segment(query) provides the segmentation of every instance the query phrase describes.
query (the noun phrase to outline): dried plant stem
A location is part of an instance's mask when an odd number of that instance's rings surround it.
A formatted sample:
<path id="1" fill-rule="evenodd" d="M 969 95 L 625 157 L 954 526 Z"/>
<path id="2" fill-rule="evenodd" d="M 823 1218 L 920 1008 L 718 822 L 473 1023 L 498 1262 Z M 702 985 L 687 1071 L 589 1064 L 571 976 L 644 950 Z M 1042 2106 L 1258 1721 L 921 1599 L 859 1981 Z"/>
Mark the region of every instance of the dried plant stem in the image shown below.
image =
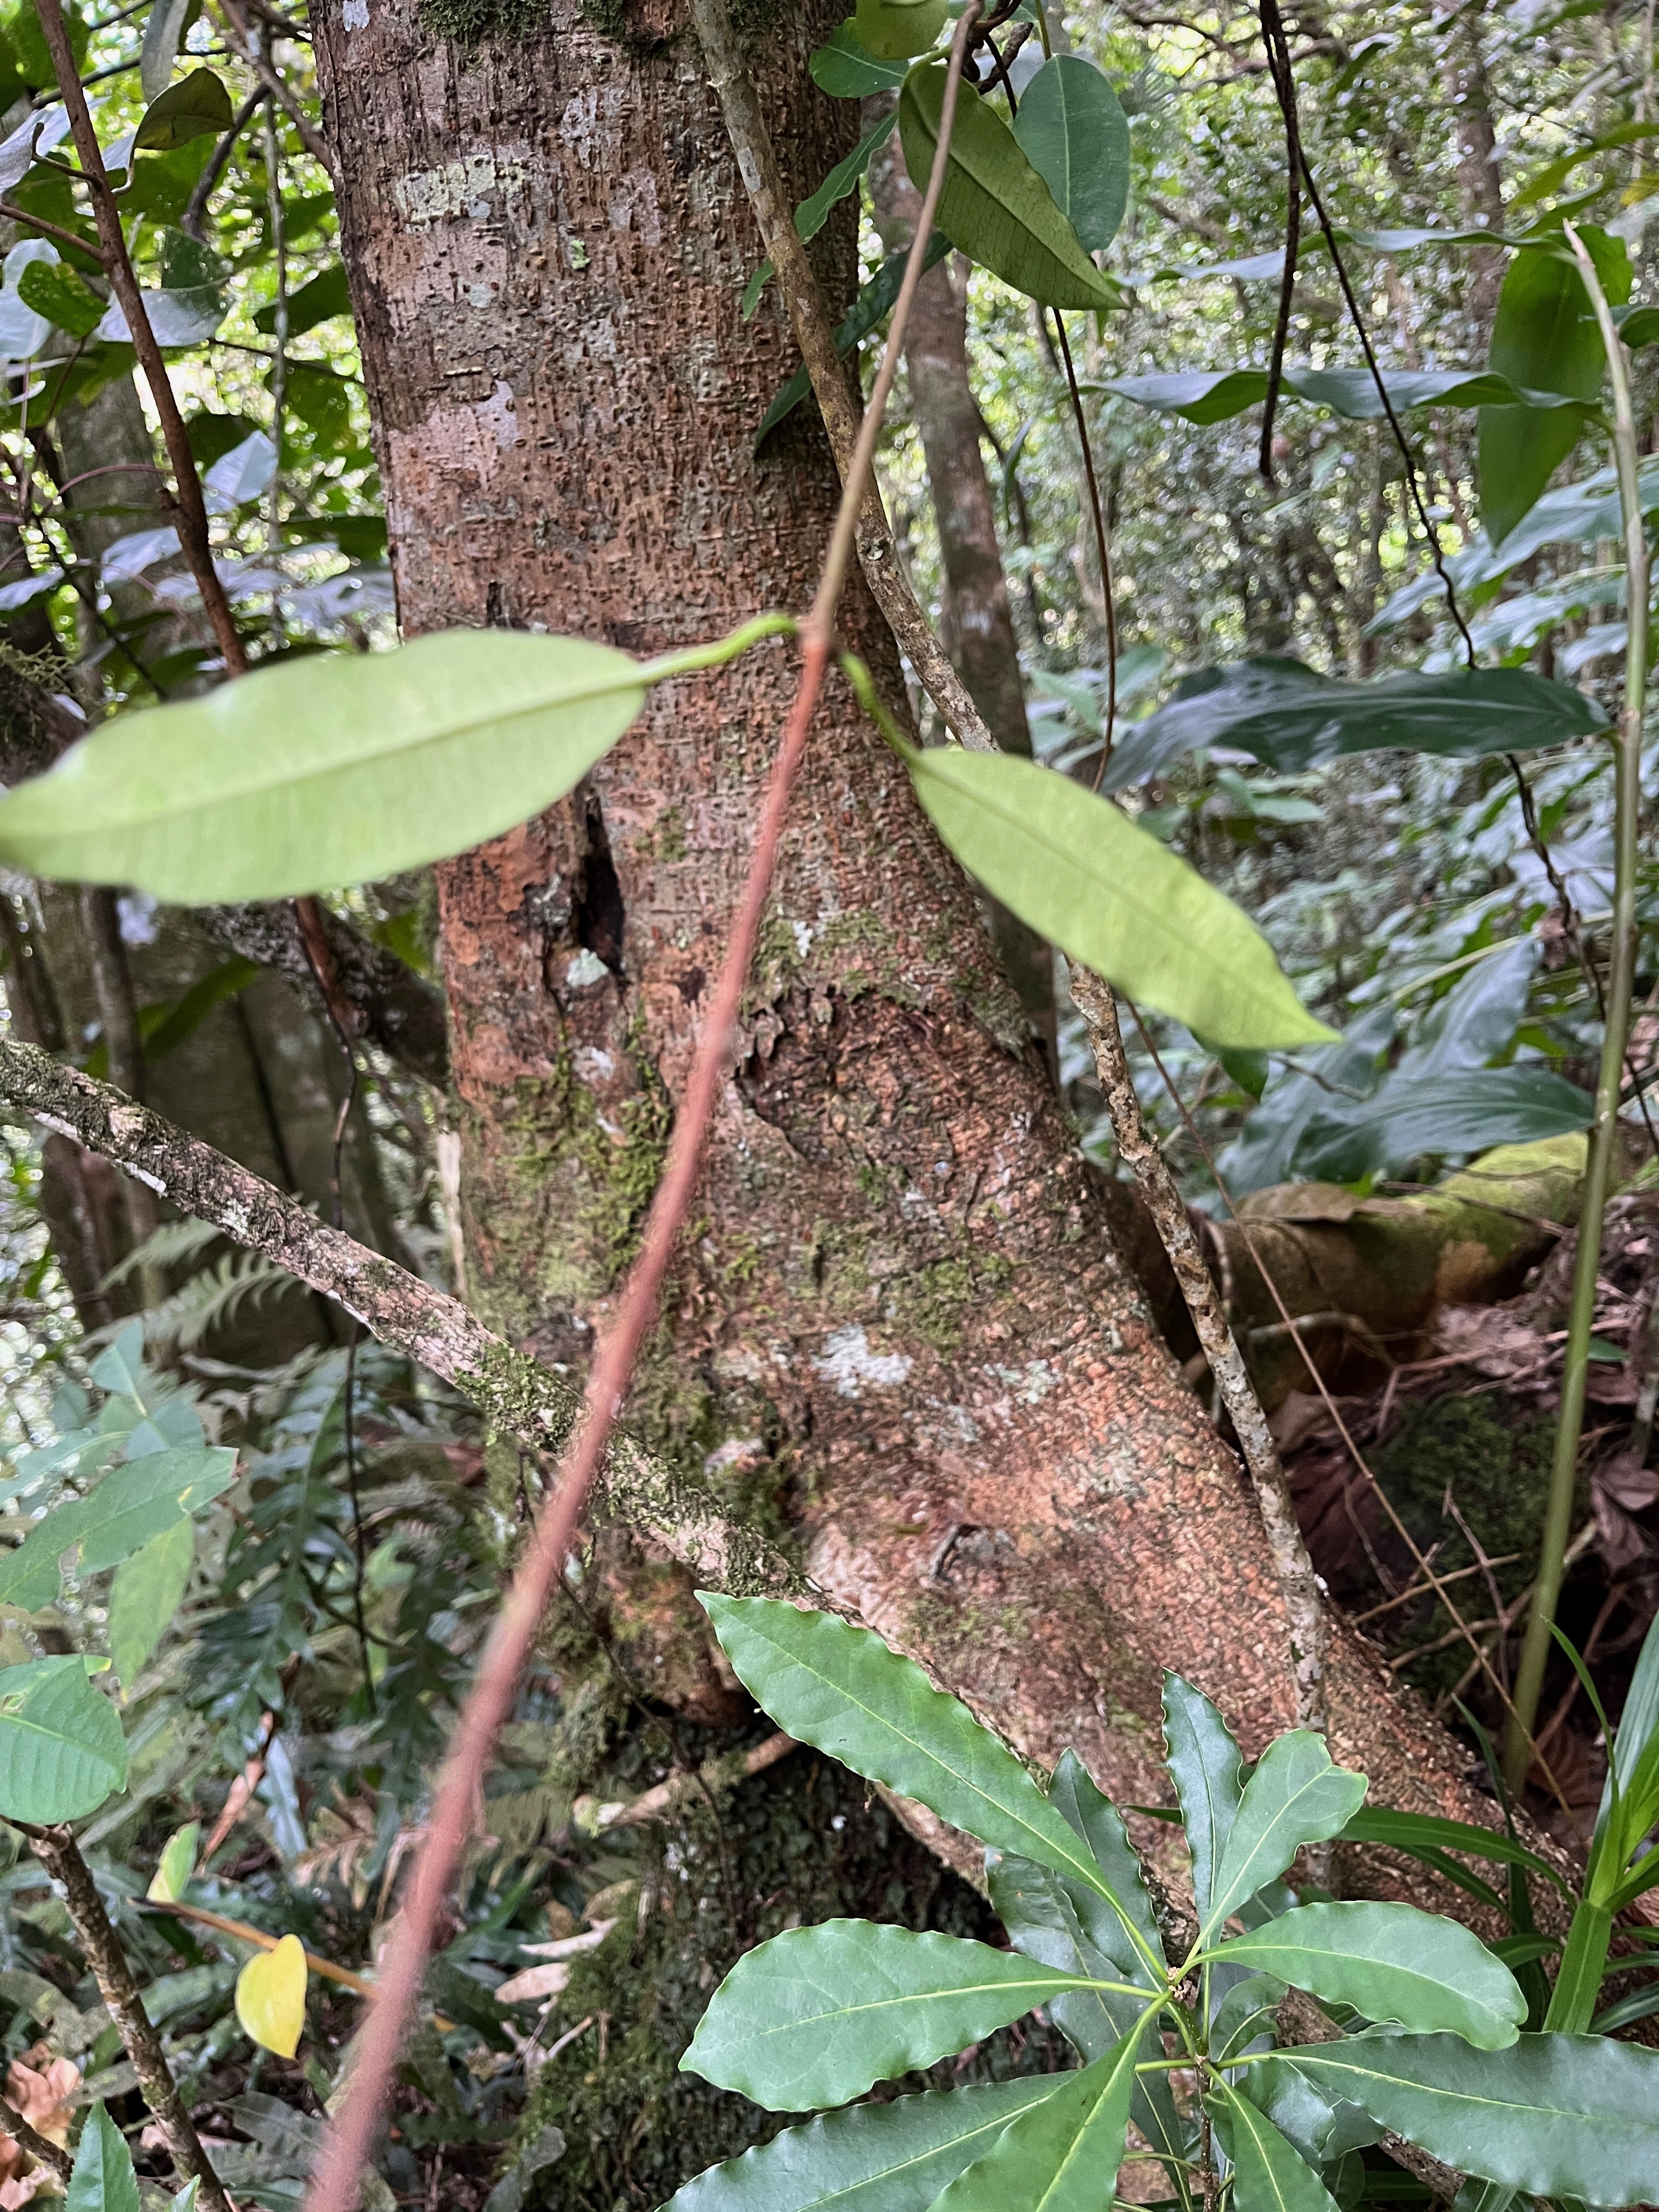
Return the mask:
<path id="1" fill-rule="evenodd" d="M 1613 394 L 1613 448 L 1623 512 L 1627 570 L 1628 638 L 1623 708 L 1613 742 L 1615 769 L 1614 884 L 1603 1045 L 1583 1182 L 1563 1381 L 1534 1595 L 1523 1638 L 1503 1758 L 1506 1784 L 1516 1795 L 1524 1784 L 1532 1757 L 1532 1737 L 1565 1570 L 1584 1408 L 1605 1209 L 1612 1185 L 1619 1124 L 1619 1106 L 1635 972 L 1641 743 L 1646 702 L 1650 588 L 1649 558 L 1638 477 L 1638 429 L 1624 351 L 1593 261 L 1576 229 L 1564 226 L 1601 328 Z"/>
<path id="2" fill-rule="evenodd" d="M 1142 1117 L 1126 1059 L 1113 992 L 1099 977 L 1074 964 L 1071 980 L 1072 996 L 1085 1020 L 1119 1152 L 1129 1166 L 1177 1279 L 1222 1402 L 1231 1417 L 1257 1503 L 1285 1612 L 1300 1723 L 1323 1731 L 1328 1721 L 1325 1667 L 1328 1628 L 1319 1584 L 1297 1522 L 1280 1456 L 1172 1174 Z"/>
<path id="3" fill-rule="evenodd" d="M 34 1855 L 61 1891 L 82 1948 L 135 2069 L 141 2089 L 180 2173 L 198 2182 L 198 2203 L 210 2212 L 234 2212 L 230 2202 L 209 2161 L 167 2063 L 159 2034 L 149 2020 L 122 1946 L 108 1918 L 93 1877 L 69 1826 L 26 1829 Z"/>
<path id="4" fill-rule="evenodd" d="M 863 425 L 807 624 L 799 688 L 765 796 L 747 876 L 636 1261 L 590 1373 L 580 1422 L 490 1632 L 438 1784 L 428 1827 L 361 2038 L 351 2083 L 331 2128 L 307 2202 L 309 2212 L 351 2212 L 359 2195 L 359 2176 L 380 2124 L 406 2021 L 416 2002 L 433 1933 L 480 1799 L 487 1765 L 621 1407 L 640 1347 L 655 1320 L 661 1286 L 700 1167 L 702 1147 L 731 1047 L 740 1001 L 769 888 L 789 799 L 833 647 L 834 622 L 884 402 L 902 347 L 903 324 L 920 276 L 945 172 L 963 58 L 981 4 L 969 0 L 953 40 L 934 170 L 895 314 L 887 358 Z"/>

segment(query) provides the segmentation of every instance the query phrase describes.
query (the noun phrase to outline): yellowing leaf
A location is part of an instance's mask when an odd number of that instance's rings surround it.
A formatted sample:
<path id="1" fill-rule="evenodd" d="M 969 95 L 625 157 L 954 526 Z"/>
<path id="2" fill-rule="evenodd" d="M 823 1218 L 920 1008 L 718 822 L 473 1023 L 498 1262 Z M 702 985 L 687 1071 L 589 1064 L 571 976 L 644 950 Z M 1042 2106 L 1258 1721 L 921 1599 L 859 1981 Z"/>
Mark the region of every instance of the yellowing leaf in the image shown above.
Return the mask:
<path id="1" fill-rule="evenodd" d="M 304 1949 L 298 1936 L 284 1936 L 273 1951 L 258 1955 L 243 1966 L 235 1986 L 236 2012 L 242 2027 L 256 2043 L 283 2057 L 294 2057 L 304 2025 L 307 1971 Z"/>
<path id="2" fill-rule="evenodd" d="M 177 1902 L 182 1897 L 193 1872 L 201 1824 L 194 1821 L 171 1834 L 161 1852 L 155 1875 L 146 1893 L 149 1901 L 163 1904 Z"/>
<path id="3" fill-rule="evenodd" d="M 945 0 L 858 0 L 856 20 L 858 39 L 868 52 L 881 58 L 899 59 L 923 53 L 933 46 L 947 16 Z"/>

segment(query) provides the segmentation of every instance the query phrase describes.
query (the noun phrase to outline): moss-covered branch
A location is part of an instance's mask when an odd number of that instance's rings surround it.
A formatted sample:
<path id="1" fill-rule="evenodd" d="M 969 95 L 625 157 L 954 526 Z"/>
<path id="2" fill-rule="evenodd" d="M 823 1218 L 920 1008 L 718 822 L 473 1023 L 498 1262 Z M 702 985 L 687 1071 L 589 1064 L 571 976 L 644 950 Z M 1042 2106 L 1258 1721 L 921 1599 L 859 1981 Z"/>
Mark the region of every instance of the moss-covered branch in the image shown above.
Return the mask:
<path id="1" fill-rule="evenodd" d="M 451 1384 L 477 1407 L 495 1431 L 510 1437 L 538 1457 L 563 1444 L 581 1407 L 580 1389 L 487 1329 L 465 1305 L 351 1237 L 321 1223 L 301 1205 L 237 1163 L 116 1090 L 58 1061 L 37 1047 L 0 1040 L 0 1097 L 43 1125 L 113 1162 L 174 1206 L 264 1255 L 345 1310 L 377 1339 Z M 610 1516 L 665 1544 L 698 1576 L 728 1588 L 786 1584 L 794 1578 L 789 1565 L 757 1530 L 726 1522 L 712 1498 L 687 1476 L 619 1431 L 605 1461 L 602 1493 Z"/>

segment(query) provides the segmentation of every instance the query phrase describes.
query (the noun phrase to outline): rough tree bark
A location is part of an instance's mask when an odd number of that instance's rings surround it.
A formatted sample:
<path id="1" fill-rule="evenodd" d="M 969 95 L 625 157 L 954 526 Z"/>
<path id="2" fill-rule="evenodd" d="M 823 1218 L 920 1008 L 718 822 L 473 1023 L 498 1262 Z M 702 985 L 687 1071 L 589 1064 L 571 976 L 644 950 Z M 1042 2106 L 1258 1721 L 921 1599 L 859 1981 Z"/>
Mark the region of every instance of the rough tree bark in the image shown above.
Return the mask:
<path id="1" fill-rule="evenodd" d="M 1120 1800 L 1155 1790 L 1159 1667 L 1176 1664 L 1220 1698 L 1253 1751 L 1294 1711 L 1285 1626 L 1253 1501 L 1150 1323 L 975 917 L 973 899 L 844 693 L 821 714 L 696 1211 L 630 1420 L 710 1470 L 773 1486 L 820 1582 L 953 1684 L 1031 1755 L 1051 1759 L 1070 1741 Z M 574 0 L 555 0 L 539 33 L 465 56 L 421 25 L 412 0 L 325 0 L 314 20 L 328 131 L 340 149 L 342 229 L 385 481 L 401 617 L 409 635 L 453 623 L 544 625 L 650 652 L 714 634 L 762 606 L 805 605 L 834 504 L 834 471 L 815 430 L 757 463 L 753 428 L 793 358 L 774 305 L 744 325 L 738 299 L 758 251 L 714 104 L 692 52 L 603 38 Z M 655 1168 L 793 678 L 781 649 L 654 696 L 640 724 L 568 804 L 441 872 L 442 927 L 473 1295 L 490 1322 L 552 1361 L 583 1361 Z M 1462 1757 L 1389 1687 L 1356 1638 L 1337 1635 L 1330 1668 L 1334 1741 L 1394 1803 L 1474 1814 Z M 817 4 L 769 18 L 757 58 L 784 161 L 805 190 L 846 149 L 853 116 L 811 91 L 805 57 L 842 9 Z M 890 698 L 902 696 L 890 642 L 856 594 L 848 625 Z M 823 237 L 826 277 L 844 294 L 854 271 L 846 226 Z"/>

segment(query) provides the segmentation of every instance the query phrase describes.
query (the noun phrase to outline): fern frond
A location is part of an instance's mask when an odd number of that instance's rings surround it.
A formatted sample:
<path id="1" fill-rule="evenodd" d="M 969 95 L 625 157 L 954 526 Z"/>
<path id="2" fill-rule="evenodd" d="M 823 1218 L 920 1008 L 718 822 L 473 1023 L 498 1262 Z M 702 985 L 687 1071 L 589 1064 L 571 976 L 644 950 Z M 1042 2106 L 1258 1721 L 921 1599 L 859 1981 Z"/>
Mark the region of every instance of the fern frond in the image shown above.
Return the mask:
<path id="1" fill-rule="evenodd" d="M 304 1289 L 296 1279 L 261 1254 L 239 1251 L 225 1255 L 214 1268 L 200 1271 L 144 1317 L 146 1342 L 192 1351 L 214 1330 L 238 1318 L 243 1307 Z"/>
<path id="2" fill-rule="evenodd" d="M 172 1267 L 193 1259 L 222 1237 L 222 1232 L 211 1224 L 186 1219 L 161 1224 L 146 1240 L 106 1273 L 100 1286 L 106 1290 L 147 1267 Z"/>

